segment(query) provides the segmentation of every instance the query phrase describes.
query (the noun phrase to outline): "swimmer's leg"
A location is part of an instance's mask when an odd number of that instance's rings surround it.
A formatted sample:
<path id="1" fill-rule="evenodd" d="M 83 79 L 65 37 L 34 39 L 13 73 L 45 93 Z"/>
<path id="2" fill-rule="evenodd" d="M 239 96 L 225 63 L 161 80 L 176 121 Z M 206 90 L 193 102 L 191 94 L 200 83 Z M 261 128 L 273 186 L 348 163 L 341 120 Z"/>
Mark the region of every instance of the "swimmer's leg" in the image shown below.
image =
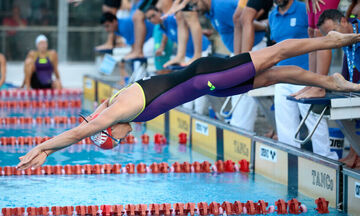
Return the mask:
<path id="1" fill-rule="evenodd" d="M 254 81 L 254 88 L 263 87 L 278 83 L 288 83 L 300 85 L 316 86 L 330 90 L 337 91 L 352 92 L 350 91 L 359 92 L 360 90 L 360 85 L 346 81 L 338 72 L 331 76 L 327 76 L 318 74 L 308 71 L 296 66 L 277 66 L 266 70 L 262 73 L 256 75 Z"/>
<path id="2" fill-rule="evenodd" d="M 257 74 L 264 70 L 269 68 L 273 66 L 280 61 L 288 58 L 304 54 L 316 50 L 330 49 L 335 48 L 339 48 L 360 41 L 360 34 L 342 34 L 334 31 L 330 31 L 327 36 L 321 37 L 301 39 L 290 39 L 286 40 L 274 45 L 257 51 L 250 52 L 251 57 L 256 70 Z"/>
<path id="3" fill-rule="evenodd" d="M 33 62 L 32 58 L 28 58 L 25 60 L 24 67 L 24 74 L 25 76 L 24 81 L 22 87 L 27 88 L 25 89 L 30 89 L 31 87 L 31 78 L 34 72 L 35 72 L 35 68 L 34 61 Z"/>

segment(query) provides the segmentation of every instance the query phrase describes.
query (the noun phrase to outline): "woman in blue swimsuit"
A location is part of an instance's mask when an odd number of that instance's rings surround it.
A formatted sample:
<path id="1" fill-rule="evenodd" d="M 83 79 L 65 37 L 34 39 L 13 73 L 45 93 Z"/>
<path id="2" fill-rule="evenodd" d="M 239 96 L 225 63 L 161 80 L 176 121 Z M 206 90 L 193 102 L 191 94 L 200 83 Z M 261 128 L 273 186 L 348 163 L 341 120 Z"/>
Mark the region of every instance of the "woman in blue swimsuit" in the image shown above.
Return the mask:
<path id="1" fill-rule="evenodd" d="M 87 137 L 91 136 L 94 143 L 106 148 L 112 148 L 132 130 L 129 122 L 140 122 L 147 121 L 175 107 L 204 95 L 208 94 L 221 97 L 244 93 L 252 89 L 263 87 L 278 83 L 289 83 L 302 85 L 317 86 L 336 91 L 360 91 L 360 85 L 348 82 L 339 74 L 331 76 L 326 76 L 313 73 L 296 66 L 284 66 L 272 67 L 281 60 L 317 50 L 342 47 L 354 43 L 360 42 L 360 34 L 343 34 L 331 31 L 328 36 L 308 39 L 294 39 L 286 40 L 273 46 L 249 53 L 245 53 L 226 59 L 211 57 L 200 58 L 184 69 L 173 73 L 145 78 L 121 90 L 98 107 L 93 114 L 87 117 L 85 122 L 76 127 L 61 134 L 37 146 L 20 159 L 18 169 L 24 169 L 41 166 L 49 154 L 78 142 Z M 107 138 L 108 134 L 112 138 Z"/>

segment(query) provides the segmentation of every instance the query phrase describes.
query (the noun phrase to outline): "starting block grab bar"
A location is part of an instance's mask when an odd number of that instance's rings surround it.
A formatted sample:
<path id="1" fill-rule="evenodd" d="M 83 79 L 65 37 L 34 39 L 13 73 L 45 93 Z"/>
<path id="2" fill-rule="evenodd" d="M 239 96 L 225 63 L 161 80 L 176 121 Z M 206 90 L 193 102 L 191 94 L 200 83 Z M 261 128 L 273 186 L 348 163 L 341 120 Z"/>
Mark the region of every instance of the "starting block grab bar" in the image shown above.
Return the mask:
<path id="1" fill-rule="evenodd" d="M 302 145 L 303 145 L 309 141 L 310 141 L 315 131 L 320 123 L 320 122 L 328 109 L 329 109 L 329 106 L 324 106 L 320 114 L 320 115 L 316 121 L 316 122 L 313 129 L 311 130 L 306 138 L 302 140 L 299 138 L 297 138 L 303 125 L 304 125 L 308 117 L 312 111 L 313 109 L 316 105 L 312 104 L 307 112 L 306 116 L 302 119 L 296 131 L 294 136 L 294 140 Z"/>
<path id="2" fill-rule="evenodd" d="M 338 94 L 328 93 L 325 97 L 321 98 L 313 98 L 297 99 L 291 96 L 287 96 L 287 99 L 298 103 L 308 104 L 312 104 L 311 105 L 306 115 L 307 116 L 304 116 L 297 129 L 294 136 L 294 141 L 295 141 L 303 145 L 309 141 L 313 135 L 318 126 L 319 126 L 320 122 L 325 115 L 330 115 L 331 101 L 331 99 L 340 98 L 345 97 L 342 95 Z M 300 132 L 300 130 L 305 123 L 311 112 L 313 112 L 319 115 L 318 119 L 317 119 L 313 129 L 312 128 L 309 132 L 308 136 L 304 139 L 297 138 Z"/>

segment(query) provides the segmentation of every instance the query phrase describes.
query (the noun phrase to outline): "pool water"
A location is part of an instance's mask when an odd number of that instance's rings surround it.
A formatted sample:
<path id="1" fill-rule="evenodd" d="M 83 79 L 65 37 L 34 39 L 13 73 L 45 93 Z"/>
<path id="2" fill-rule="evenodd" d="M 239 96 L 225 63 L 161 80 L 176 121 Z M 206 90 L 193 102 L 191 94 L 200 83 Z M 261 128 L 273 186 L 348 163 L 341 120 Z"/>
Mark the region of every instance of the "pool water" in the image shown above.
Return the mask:
<path id="1" fill-rule="evenodd" d="M 279 199 L 289 200 L 295 198 L 307 206 L 309 211 L 308 215 L 316 215 L 314 200 L 295 191 L 289 190 L 287 186 L 275 183 L 268 179 L 252 173 L 170 173 L 166 174 L 119 174 L 77 175 L 23 176 L 0 176 L 0 209 L 6 207 L 75 206 L 79 205 L 126 204 L 176 203 L 201 202 L 217 202 L 221 203 L 225 201 L 233 202 L 238 200 L 242 202 L 264 200 L 272 205 Z M 166 162 L 170 164 L 180 162 L 208 161 L 214 163 L 211 159 L 196 152 L 185 146 L 177 144 L 165 145 L 156 145 L 152 143 L 145 145 L 141 144 L 139 135 L 145 132 L 153 134 L 141 125 L 135 125 L 135 133 L 138 140 L 137 144 L 126 144 L 120 145 L 112 150 L 102 150 L 93 145 L 77 144 L 52 154 L 47 160 L 45 165 L 106 164 L 118 163 L 124 165 L 130 163 L 137 164 L 141 162 L 149 165 L 154 162 Z M 12 125 L 8 126 L 0 125 L 0 136 L 54 136 L 76 125 Z M 32 146 L 0 146 L 0 166 L 15 166 L 18 162 L 18 157 L 23 155 L 30 150 Z M 0 110 L 0 117 L 15 116 L 74 116 L 81 110 L 64 109 L 55 111 L 49 109 L 44 115 L 44 110 L 27 110 L 23 112 L 7 110 Z M 334 209 L 330 209 L 330 215 L 345 215 L 338 212 Z"/>

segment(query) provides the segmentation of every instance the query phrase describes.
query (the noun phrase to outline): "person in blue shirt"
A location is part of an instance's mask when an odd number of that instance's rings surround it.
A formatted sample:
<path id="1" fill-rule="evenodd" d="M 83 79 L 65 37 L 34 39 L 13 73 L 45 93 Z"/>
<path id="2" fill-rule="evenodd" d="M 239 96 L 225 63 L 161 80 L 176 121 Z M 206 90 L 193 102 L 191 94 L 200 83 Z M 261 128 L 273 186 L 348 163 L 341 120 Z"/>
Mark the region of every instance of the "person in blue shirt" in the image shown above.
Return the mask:
<path id="1" fill-rule="evenodd" d="M 232 17 L 238 5 L 238 0 L 205 0 L 201 1 L 196 1 L 195 4 L 197 9 L 206 15 L 206 16 L 211 22 L 216 31 L 219 33 L 222 40 L 224 44 L 231 53 L 235 52 L 234 51 L 234 25 Z M 258 44 L 262 40 L 265 35 L 265 31 L 256 31 L 255 41 L 254 45 Z"/>
<path id="2" fill-rule="evenodd" d="M 348 33 L 359 32 L 359 28 L 360 20 L 355 18 L 346 19 L 343 14 L 339 11 L 335 9 L 330 9 L 324 11 L 321 15 L 318 21 L 317 25 L 322 34 L 327 35 L 329 31 L 334 30 L 343 33 Z M 343 47 L 344 53 L 342 73 L 345 79 L 355 83 L 360 83 L 360 43 L 357 43 L 350 46 Z M 360 168 L 360 144 L 352 142 L 350 151 L 349 155 L 340 161 L 344 163 L 351 168 Z"/>
<path id="3" fill-rule="evenodd" d="M 114 32 L 116 35 L 121 36 L 126 40 L 126 44 L 133 46 L 135 41 L 134 30 L 134 24 L 131 17 L 121 18 L 119 19 L 114 15 L 110 13 L 104 13 L 101 18 L 101 22 L 105 27 L 106 31 L 110 32 Z M 145 22 L 146 26 L 146 32 L 145 41 L 146 41 L 152 37 L 153 29 L 153 25 L 149 22 Z"/>
<path id="4" fill-rule="evenodd" d="M 231 53 L 234 53 L 234 30 L 233 15 L 238 5 L 238 0 L 198 0 L 193 3 L 198 11 L 203 12 L 211 22 L 215 29 L 219 34 L 224 44 Z M 257 114 L 257 104 L 255 100 L 251 97 L 245 94 L 241 96 L 232 96 L 232 105 L 236 106 L 232 115 L 230 122 L 231 125 L 239 127 L 246 130 L 253 131 Z M 253 51 L 257 49 L 265 47 L 266 45 L 263 39 L 265 35 L 265 31 L 259 31 L 254 35 L 256 35 L 255 40 L 254 47 Z"/>
<path id="5" fill-rule="evenodd" d="M 178 41 L 177 19 L 173 16 L 169 16 L 164 19 L 161 19 L 161 12 L 155 7 L 149 7 L 149 8 L 145 13 L 147 19 L 154 24 L 160 24 L 161 29 L 168 38 L 177 43 L 178 43 L 178 50 L 179 50 L 181 46 L 186 46 L 186 51 L 185 56 L 180 56 L 180 60 L 181 59 L 185 57 L 192 58 L 194 54 L 194 47 L 193 40 L 191 34 L 189 34 L 189 39 L 188 39 L 186 44 L 179 44 Z M 204 36 L 202 36 L 202 51 L 206 51 L 210 45 L 210 43 L 208 39 Z"/>
<path id="6" fill-rule="evenodd" d="M 289 39 L 296 38 L 294 39 L 308 38 L 308 23 L 305 4 L 296 0 L 275 0 L 276 8 L 272 10 L 269 16 L 269 24 L 271 35 L 271 39 L 277 43 Z M 302 147 L 294 139 L 297 128 L 300 123 L 300 115 L 304 117 L 309 109 L 310 105 L 308 104 L 297 103 L 286 99 L 287 96 L 295 93 L 304 88 L 304 86 L 288 84 L 276 84 L 275 89 L 275 96 L 274 100 L 275 106 L 275 116 L 277 132 L 279 141 L 283 142 L 296 147 Z M 322 119 L 312 138 L 313 152 L 332 159 L 338 159 L 337 154 L 330 151 L 330 144 L 328 126 L 326 120 Z M 281 66 L 290 65 L 296 65 L 308 71 L 309 68 L 308 54 L 301 55 L 280 61 L 277 65 Z M 310 115 L 306 122 L 307 128 L 314 128 L 318 117 Z"/>

